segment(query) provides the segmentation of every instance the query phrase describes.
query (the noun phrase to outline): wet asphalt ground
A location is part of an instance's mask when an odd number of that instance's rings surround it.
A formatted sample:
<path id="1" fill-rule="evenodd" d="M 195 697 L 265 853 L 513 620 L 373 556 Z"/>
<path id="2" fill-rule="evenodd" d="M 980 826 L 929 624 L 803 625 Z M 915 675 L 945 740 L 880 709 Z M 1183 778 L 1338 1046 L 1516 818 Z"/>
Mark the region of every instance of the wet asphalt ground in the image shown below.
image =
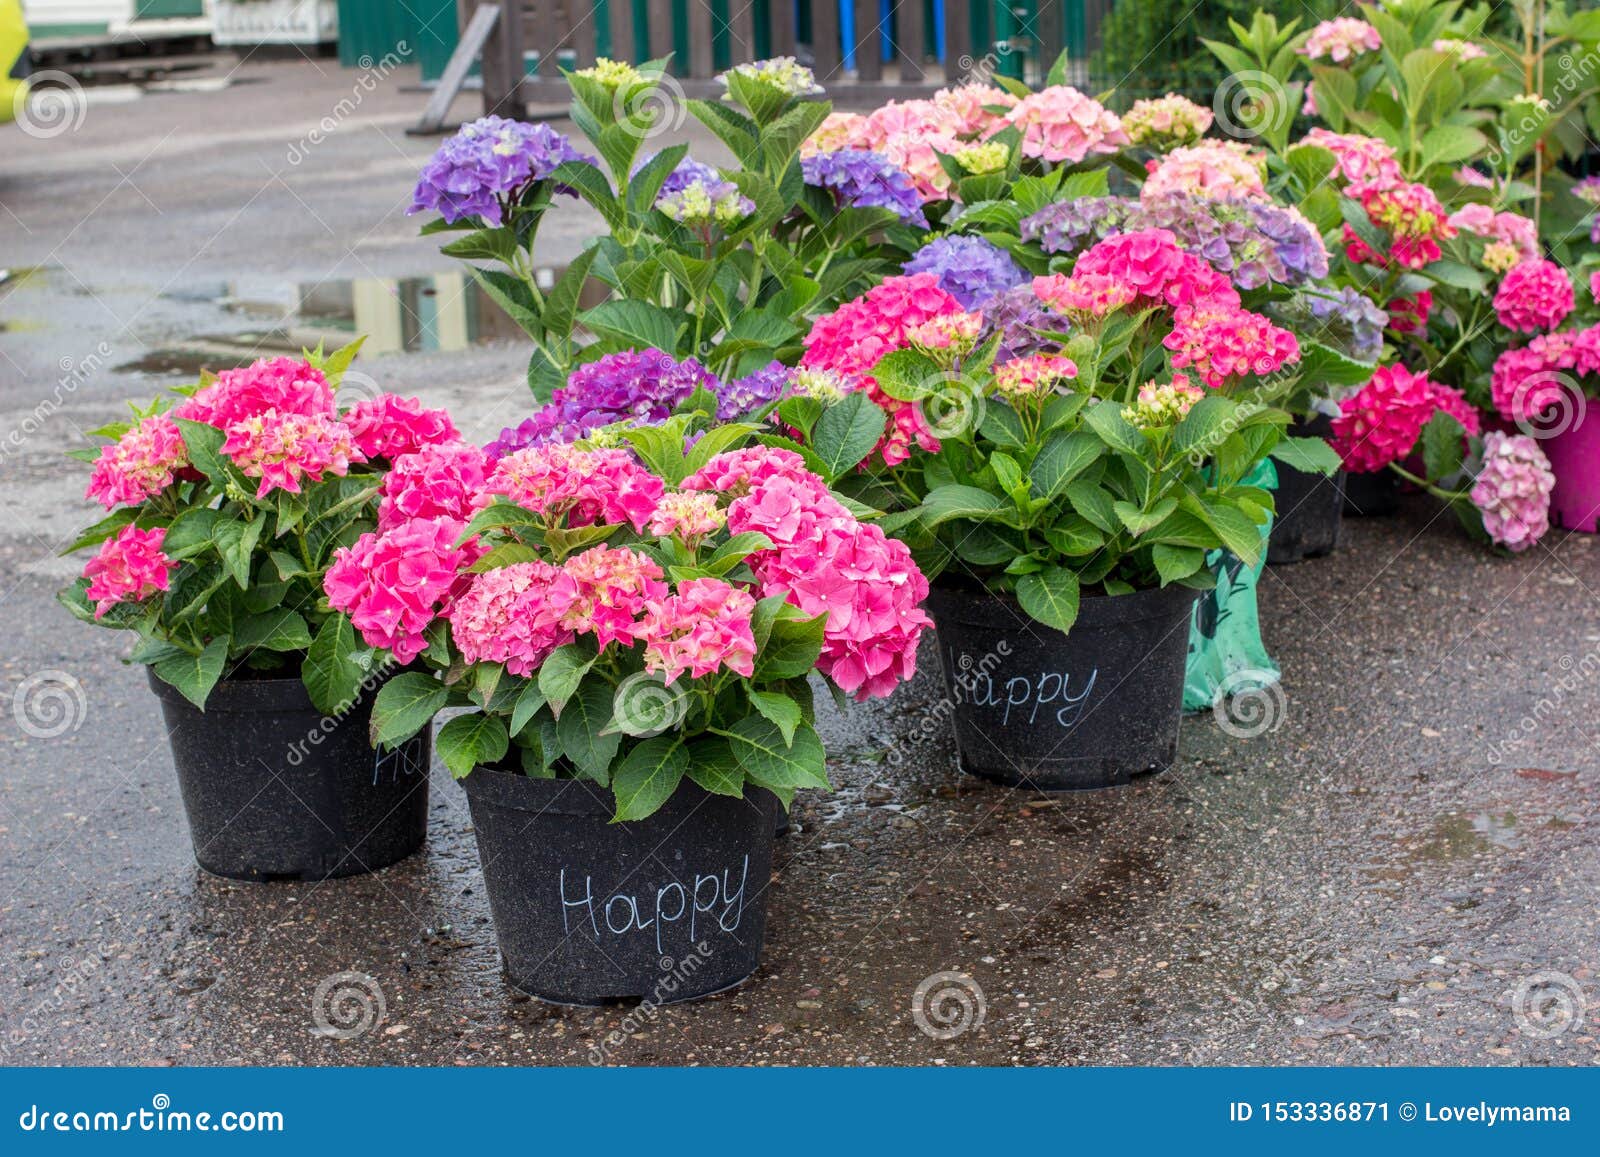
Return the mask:
<path id="1" fill-rule="evenodd" d="M 1520 559 L 1491 557 L 1417 497 L 1392 518 L 1348 521 L 1334 557 L 1270 570 L 1261 589 L 1265 639 L 1285 678 L 1260 715 L 1224 730 L 1209 713 L 1186 719 L 1176 768 L 1121 790 L 1049 798 L 986 785 L 956 770 L 931 646 L 919 677 L 890 700 L 821 720 L 837 792 L 800 797 L 794 831 L 778 843 L 764 965 L 746 985 L 720 997 L 656 1011 L 556 1009 L 504 986 L 463 792 L 435 768 L 429 843 L 419 856 L 371 876 L 314 884 L 247 885 L 206 876 L 195 867 L 157 705 L 122 636 L 73 623 L 52 599 L 82 563 L 52 556 L 95 511 L 79 497 L 83 473 L 60 452 L 166 381 L 185 347 L 262 349 L 316 327 L 291 287 L 456 272 L 402 215 L 412 175 L 433 144 L 401 135 L 423 102 L 396 72 L 291 163 L 292 151 L 353 88 L 328 62 L 234 66 L 225 60 L 205 74 L 227 85 L 90 103 L 77 128 L 44 141 L 0 128 L 0 267 L 42 267 L 0 286 L 0 786 L 0 1062 L 58 1064 L 1595 1064 L 1600 1000 L 1600 853 L 1594 833 L 1600 778 L 1600 544 L 1558 534 Z M 363 356 L 357 368 L 383 387 L 452 406 L 469 436 L 484 437 L 527 411 L 520 347 L 502 341 L 456 349 L 441 328 L 435 350 Z M 382 998 L 381 1019 L 351 1040 L 331 1036 L 312 1013 L 317 986 L 346 971 L 368 974 Z M 943 1041 L 921 1031 L 911 1011 L 919 984 L 946 971 L 969 976 L 967 1029 Z M 549 261 L 575 253 L 593 223 L 571 210 L 551 222 Z"/>

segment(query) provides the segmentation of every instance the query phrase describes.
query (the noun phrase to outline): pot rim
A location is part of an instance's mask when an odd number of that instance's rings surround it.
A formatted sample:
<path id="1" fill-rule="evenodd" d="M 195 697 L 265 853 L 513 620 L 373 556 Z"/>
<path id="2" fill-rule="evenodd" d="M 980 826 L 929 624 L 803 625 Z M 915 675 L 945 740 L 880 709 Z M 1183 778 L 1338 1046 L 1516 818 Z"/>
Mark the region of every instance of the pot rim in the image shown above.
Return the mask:
<path id="1" fill-rule="evenodd" d="M 181 705 L 197 713 L 216 714 L 306 713 L 320 716 L 327 715 L 313 705 L 300 675 L 242 679 L 231 678 L 226 674 L 214 685 L 203 708 L 198 708 L 176 688 L 162 679 L 147 664 L 146 671 L 152 690 L 163 701 Z"/>
<path id="2" fill-rule="evenodd" d="M 602 788 L 591 780 L 575 778 L 534 778 L 506 768 L 478 765 L 457 782 L 473 801 L 514 811 L 598 818 L 609 824 L 615 812 L 615 797 L 611 788 Z M 635 823 L 646 823 L 675 805 L 682 806 L 684 795 L 709 797 L 713 795 L 686 777 L 658 811 Z M 752 784 L 747 784 L 743 802 L 759 809 L 767 805 L 761 796 L 768 796 L 777 807 L 776 796 Z M 732 797 L 718 796 L 731 801 Z"/>
<path id="3" fill-rule="evenodd" d="M 1191 613 L 1193 604 L 1204 592 L 1177 584 L 1166 587 L 1147 588 L 1126 594 L 1088 596 L 1081 599 L 1078 617 L 1070 632 L 1061 632 L 1031 618 L 1013 595 L 989 591 L 973 592 L 939 585 L 937 581 L 931 586 L 927 605 L 937 628 L 941 602 L 946 615 L 966 613 L 966 622 L 975 625 L 1034 630 L 1064 635 L 1069 638 L 1080 630 L 1101 630 L 1154 619 L 1176 618 Z"/>

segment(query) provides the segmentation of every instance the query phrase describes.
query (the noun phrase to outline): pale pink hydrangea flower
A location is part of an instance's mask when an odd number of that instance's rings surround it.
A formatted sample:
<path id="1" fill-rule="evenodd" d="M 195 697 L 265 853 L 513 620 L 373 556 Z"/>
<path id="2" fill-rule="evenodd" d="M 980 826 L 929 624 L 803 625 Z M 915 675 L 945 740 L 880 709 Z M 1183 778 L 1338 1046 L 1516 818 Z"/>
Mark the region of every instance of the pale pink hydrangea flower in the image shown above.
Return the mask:
<path id="1" fill-rule="evenodd" d="M 114 443 L 101 447 L 99 459 L 93 465 L 86 495 L 110 509 L 120 504 L 136 505 L 157 494 L 173 483 L 188 464 L 187 450 L 178 426 L 168 415 L 154 415 L 143 419 Z"/>
<path id="2" fill-rule="evenodd" d="M 1496 212 L 1486 205 L 1474 203 L 1465 206 L 1448 217 L 1449 224 L 1454 228 L 1480 236 L 1510 247 L 1517 257 L 1511 264 L 1538 258 L 1541 252 L 1535 224 L 1530 218 L 1511 212 Z"/>
<path id="3" fill-rule="evenodd" d="M 951 133 L 928 130 L 920 132 L 896 132 L 886 138 L 877 150 L 893 164 L 907 174 L 925 203 L 948 198 L 953 179 L 945 170 L 938 154 L 953 155 L 963 146 L 958 137 Z"/>
<path id="4" fill-rule="evenodd" d="M 1196 145 L 1176 149 L 1162 158 L 1147 163 L 1148 175 L 1140 191 L 1141 200 L 1148 201 L 1174 194 L 1182 194 L 1219 200 L 1266 199 L 1263 158 L 1241 141 L 1209 141 Z"/>
<path id="5" fill-rule="evenodd" d="M 1378 30 L 1369 23 L 1353 17 L 1340 17 L 1321 22 L 1314 28 L 1299 52 L 1312 60 L 1329 59 L 1336 63 L 1343 63 L 1357 56 L 1380 49 L 1382 44 Z"/>
<path id="6" fill-rule="evenodd" d="M 614 548 L 601 544 L 567 560 L 552 583 L 547 599 L 549 617 L 566 630 L 594 635 L 600 647 L 631 637 L 635 623 L 648 602 L 660 599 L 668 593 L 661 567 L 647 556 L 625 548 Z"/>
<path id="7" fill-rule="evenodd" d="M 830 113 L 801 146 L 801 157 L 808 158 L 823 153 L 846 149 L 867 147 L 867 118 L 862 114 L 836 111 Z"/>
<path id="8" fill-rule="evenodd" d="M 100 619 L 114 606 L 126 601 L 138 601 L 169 588 L 171 574 L 178 564 L 164 554 L 162 549 L 167 529 L 160 527 L 144 530 L 129 524 L 105 542 L 85 566 L 83 576 L 90 580 L 85 596 L 96 603 L 95 618 Z"/>
<path id="9" fill-rule="evenodd" d="M 1066 381 L 1077 376 L 1077 366 L 1071 359 L 1061 355 L 1041 353 L 1032 353 L 993 367 L 992 378 L 995 393 L 1014 402 L 1019 402 L 1051 393 Z"/>
<path id="10" fill-rule="evenodd" d="M 1034 296 L 1055 311 L 1071 316 L 1080 322 L 1098 320 L 1133 303 L 1138 298 L 1138 291 L 1129 283 L 1111 275 L 1087 272 L 1069 277 L 1059 273 L 1034 278 L 1032 285 Z"/>
<path id="11" fill-rule="evenodd" d="M 963 136 L 985 135 L 1004 118 L 1004 110 L 1009 110 L 1018 103 L 1019 98 L 1003 89 L 994 86 L 972 83 L 937 91 L 931 103 L 953 116 L 957 126 L 956 132 Z M 993 108 L 1002 109 L 999 113 L 988 111 Z"/>
<path id="12" fill-rule="evenodd" d="M 1023 98 L 1008 112 L 1003 125 L 1020 129 L 1022 134 L 1021 150 L 1023 155 L 1054 163 L 1079 163 L 1092 154 L 1112 154 L 1130 143 L 1119 117 L 1098 102 L 1069 86 L 1055 85 Z"/>
<path id="13" fill-rule="evenodd" d="M 1432 44 L 1432 50 L 1452 54 L 1462 61 L 1484 58 L 1488 55 L 1487 51 L 1475 42 L 1463 39 L 1435 39 Z"/>
<path id="14" fill-rule="evenodd" d="M 750 594 L 716 578 L 696 578 L 679 584 L 676 593 L 650 601 L 632 634 L 645 644 L 645 671 L 660 674 L 668 684 L 686 671 L 695 679 L 726 669 L 747 678 L 753 675 L 756 650 L 752 621 L 756 601 Z"/>
<path id="15" fill-rule="evenodd" d="M 1547 458 L 1534 439 L 1525 434 L 1509 435 L 1499 431 L 1491 431 L 1484 438 L 1484 462 L 1469 497 L 1482 514 L 1485 529 L 1495 542 L 1515 552 L 1528 549 L 1549 530 L 1549 503 L 1555 480 Z"/>
<path id="16" fill-rule="evenodd" d="M 1170 93 L 1160 98 L 1137 100 L 1122 120 L 1123 128 L 1132 144 L 1168 147 L 1191 145 L 1199 141 L 1213 125 L 1214 112 L 1180 95 Z"/>
<path id="17" fill-rule="evenodd" d="M 675 535 L 691 545 L 697 543 L 726 524 L 726 513 L 719 507 L 715 495 L 705 492 L 679 492 L 666 494 L 658 505 L 649 527 L 650 534 L 661 537 Z"/>
<path id="18" fill-rule="evenodd" d="M 1403 175 L 1392 147 L 1379 138 L 1350 133 L 1337 133 L 1319 126 L 1310 130 L 1300 143 L 1325 148 L 1334 154 L 1336 162 L 1335 172 L 1346 182 L 1384 184 L 1400 181 Z"/>
<path id="19" fill-rule="evenodd" d="M 264 497 L 276 488 L 300 494 L 302 481 L 320 482 L 326 474 L 345 475 L 351 464 L 365 460 L 355 445 L 349 428 L 337 419 L 324 415 L 283 414 L 270 410 L 265 413 L 240 420 L 229 427 L 222 449 L 248 477 L 260 479 L 256 497 Z"/>

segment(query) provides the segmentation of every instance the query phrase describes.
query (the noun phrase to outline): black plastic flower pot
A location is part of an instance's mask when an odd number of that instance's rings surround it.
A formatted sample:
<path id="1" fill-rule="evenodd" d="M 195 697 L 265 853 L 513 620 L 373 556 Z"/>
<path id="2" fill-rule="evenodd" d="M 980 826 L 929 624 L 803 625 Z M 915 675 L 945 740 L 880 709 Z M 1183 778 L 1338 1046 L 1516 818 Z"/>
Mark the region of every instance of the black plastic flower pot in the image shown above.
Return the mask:
<path id="1" fill-rule="evenodd" d="M 478 767 L 464 779 L 505 975 L 514 988 L 551 1003 L 591 1006 L 644 999 L 658 1005 L 706 996 L 737 986 L 758 968 L 765 928 L 777 797 L 756 788 L 740 799 L 711 794 L 686 779 L 661 809 L 644 820 L 613 824 L 612 793 L 586 780 L 532 778 L 498 768 Z"/>
<path id="2" fill-rule="evenodd" d="M 1000 783 L 1045 791 L 1085 790 L 1124 785 L 1135 775 L 1165 770 L 1176 757 L 1191 614 L 1196 592 L 1182 587 L 1082 599 L 1077 621 L 1068 634 L 1046 627 L 1028 617 L 1011 597 L 935 587 L 929 597 L 961 767 L 967 772 Z"/>
<path id="3" fill-rule="evenodd" d="M 1368 473 L 1347 472 L 1343 477 L 1344 515 L 1359 517 L 1379 517 L 1393 515 L 1399 508 L 1400 484 L 1398 476 L 1392 471 L 1384 469 Z"/>
<path id="4" fill-rule="evenodd" d="M 416 852 L 424 842 L 427 825 L 431 731 L 427 730 L 393 751 L 374 751 L 367 738 L 372 695 L 363 696 L 343 717 L 326 716 L 313 705 L 299 678 L 222 680 L 211 692 L 204 713 L 152 673 L 149 680 L 161 703 L 198 864 L 214 875 L 243 880 L 319 880 L 360 874 L 388 866 Z"/>
<path id="5" fill-rule="evenodd" d="M 1343 471 L 1332 477 L 1304 472 L 1274 460 L 1278 481 L 1275 496 L 1275 514 L 1268 545 L 1267 560 L 1270 565 L 1293 563 L 1330 554 L 1337 546 L 1344 505 L 1342 486 Z M 1325 436 L 1331 432 L 1331 424 L 1324 416 L 1316 420 L 1291 427 L 1290 433 L 1300 436 Z"/>

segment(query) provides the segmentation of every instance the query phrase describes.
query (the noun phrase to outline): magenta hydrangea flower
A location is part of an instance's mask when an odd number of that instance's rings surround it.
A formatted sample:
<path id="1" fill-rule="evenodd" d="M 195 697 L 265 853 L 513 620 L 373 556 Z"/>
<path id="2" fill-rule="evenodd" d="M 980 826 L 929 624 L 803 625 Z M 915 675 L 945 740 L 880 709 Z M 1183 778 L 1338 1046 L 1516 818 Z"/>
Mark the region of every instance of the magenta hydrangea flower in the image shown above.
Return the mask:
<path id="1" fill-rule="evenodd" d="M 548 615 L 565 630 L 594 636 L 600 648 L 618 640 L 631 641 L 635 624 L 648 603 L 669 593 L 661 567 L 648 556 L 626 548 L 616 548 L 600 544 L 564 562 L 547 595 Z"/>
<path id="2" fill-rule="evenodd" d="M 120 504 L 136 505 L 159 493 L 172 483 L 188 465 L 187 450 L 178 426 L 167 415 L 153 415 L 142 420 L 114 443 L 101 447 L 99 459 L 93 465 L 86 496 L 102 503 L 108 510 Z"/>
<path id="3" fill-rule="evenodd" d="M 1440 388 L 1423 374 L 1414 374 L 1398 364 L 1380 367 L 1360 390 L 1341 404 L 1341 415 L 1333 420 L 1332 446 L 1352 472 L 1373 472 L 1405 457 L 1413 448 L 1423 427 L 1441 405 L 1436 391 Z"/>
<path id="4" fill-rule="evenodd" d="M 455 545 L 466 525 L 460 520 L 443 517 L 411 520 L 385 531 L 363 534 L 352 547 L 338 549 L 323 581 L 331 609 L 346 613 L 368 646 L 390 650 L 399 663 L 407 664 L 428 646 L 423 634 L 440 614 L 447 612 L 471 579 L 463 573 L 483 553 L 476 537 L 461 546 Z"/>
<path id="5" fill-rule="evenodd" d="M 553 621 L 548 600 L 552 587 L 563 572 L 548 563 L 536 560 L 491 569 L 474 578 L 447 612 L 452 638 L 467 663 L 501 662 L 509 674 L 526 677 L 534 674 L 556 648 L 572 640 L 574 633 Z"/>
<path id="6" fill-rule="evenodd" d="M 413 453 L 425 447 L 455 441 L 460 437 L 446 409 L 424 409 L 419 398 L 403 398 L 390 394 L 381 394 L 375 398 L 361 400 L 342 415 L 362 456 L 369 461 L 382 459 L 391 461 L 400 456 Z"/>
<path id="7" fill-rule="evenodd" d="M 1571 279 L 1559 265 L 1547 259 L 1520 262 L 1507 271 L 1494 298 L 1494 307 L 1501 324 L 1517 332 L 1530 333 L 1552 330 L 1562 322 L 1575 306 L 1575 296 Z"/>
<path id="8" fill-rule="evenodd" d="M 171 575 L 177 564 L 162 552 L 166 528 L 141 529 L 129 524 L 104 543 L 84 567 L 83 576 L 90 581 L 85 596 L 96 604 L 95 619 L 101 618 L 114 606 L 127 601 L 137 601 L 168 589 Z"/>
<path id="9" fill-rule="evenodd" d="M 549 177 L 561 164 L 571 161 L 595 161 L 575 150 L 566 136 L 542 123 L 532 124 L 495 116 L 487 116 L 463 126 L 455 135 L 445 141 L 422 169 L 408 213 L 432 211 L 452 223 L 476 216 L 492 227 L 502 224 L 505 208 L 516 200 L 526 186 Z M 571 192 L 562 186 L 557 191 Z"/>
<path id="10" fill-rule="evenodd" d="M 1548 531 L 1550 497 L 1555 481 L 1548 459 L 1533 438 L 1523 434 L 1511 435 L 1492 430 L 1484 439 L 1484 460 L 1469 497 L 1482 514 L 1485 530 L 1495 542 L 1515 552 L 1528 549 Z"/>
<path id="11" fill-rule="evenodd" d="M 666 487 L 663 481 L 638 464 L 628 452 L 620 450 L 581 450 L 561 443 L 522 449 L 496 462 L 476 502 L 480 507 L 489 505 L 495 495 L 502 495 L 524 508 L 570 528 L 628 523 L 641 532 L 654 514 Z"/>
<path id="12" fill-rule="evenodd" d="M 380 531 L 391 529 L 413 519 L 445 517 L 468 521 L 474 513 L 477 496 L 485 484 L 490 464 L 485 451 L 465 442 L 424 447 L 394 459 L 381 484 L 378 524 Z"/>
<path id="13" fill-rule="evenodd" d="M 981 236 L 956 234 L 938 238 L 915 253 L 903 266 L 904 274 L 933 273 L 938 280 L 939 287 L 957 299 L 963 309 L 971 310 L 981 302 L 1027 280 L 1027 276 L 1006 251 Z"/>
<path id="14" fill-rule="evenodd" d="M 717 578 L 698 578 L 679 583 L 676 593 L 652 599 L 632 634 L 645 644 L 645 671 L 659 673 L 668 684 L 686 671 L 695 679 L 726 669 L 745 677 L 753 676 L 756 648 L 752 620 L 756 600 L 748 593 Z"/>
<path id="15" fill-rule="evenodd" d="M 277 489 L 299 494 L 301 481 L 320 482 L 326 474 L 345 475 L 352 463 L 364 461 L 349 428 L 337 419 L 324 415 L 282 414 L 271 411 L 241 420 L 229 427 L 222 449 L 247 477 L 259 479 L 258 499 Z"/>
<path id="16" fill-rule="evenodd" d="M 171 413 L 173 417 L 201 422 L 226 430 L 241 420 L 258 416 L 270 410 L 282 415 L 336 415 L 335 398 L 322 372 L 303 360 L 285 356 L 272 359 L 262 359 L 245 368 L 224 371 L 209 385 L 199 390 Z"/>
<path id="17" fill-rule="evenodd" d="M 1209 387 L 1218 388 L 1252 374 L 1263 377 L 1300 358 L 1299 344 L 1293 333 L 1275 325 L 1257 313 L 1220 303 L 1204 301 L 1179 306 L 1175 312 L 1173 330 L 1164 340 L 1174 368 L 1191 368 Z"/>

